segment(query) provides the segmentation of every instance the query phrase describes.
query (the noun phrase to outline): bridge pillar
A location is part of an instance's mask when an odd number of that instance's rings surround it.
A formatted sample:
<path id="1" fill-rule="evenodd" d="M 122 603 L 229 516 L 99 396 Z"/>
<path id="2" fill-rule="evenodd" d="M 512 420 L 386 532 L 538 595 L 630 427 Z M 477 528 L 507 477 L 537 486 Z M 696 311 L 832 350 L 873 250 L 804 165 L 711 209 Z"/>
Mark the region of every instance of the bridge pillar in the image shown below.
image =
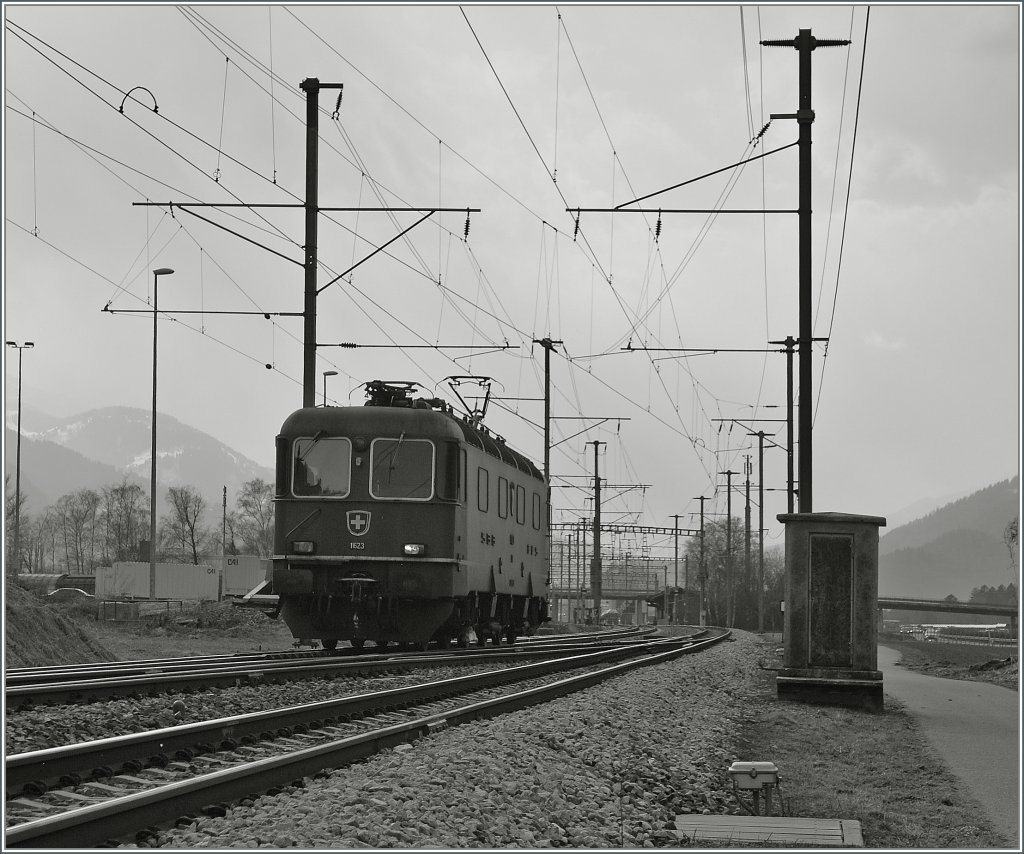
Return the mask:
<path id="1" fill-rule="evenodd" d="M 785 550 L 785 665 L 776 676 L 777 694 L 782 699 L 851 706 L 879 712 L 884 708 L 882 674 L 877 668 L 878 608 L 878 528 L 886 524 L 885 518 L 838 513 L 779 514 L 777 518 L 786 525 Z"/>

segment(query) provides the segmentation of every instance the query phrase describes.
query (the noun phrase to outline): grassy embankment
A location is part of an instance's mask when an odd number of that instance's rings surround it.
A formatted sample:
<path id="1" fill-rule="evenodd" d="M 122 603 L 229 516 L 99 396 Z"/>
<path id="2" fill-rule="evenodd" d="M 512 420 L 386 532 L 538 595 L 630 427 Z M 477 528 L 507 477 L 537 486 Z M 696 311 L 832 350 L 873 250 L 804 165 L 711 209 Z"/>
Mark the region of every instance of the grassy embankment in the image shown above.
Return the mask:
<path id="1" fill-rule="evenodd" d="M 780 770 L 781 790 L 789 815 L 859 820 L 867 848 L 920 848 L 925 849 L 1010 847 L 989 824 L 982 809 L 927 743 L 916 722 L 891 695 L 885 697 L 885 711 L 881 714 L 777 700 L 773 668 L 779 665 L 777 641 L 765 641 L 761 686 L 757 706 L 739 739 L 740 759 L 775 762 Z M 1007 649 L 919 643 L 909 651 L 908 663 L 925 671 L 941 668 L 949 674 L 970 675 L 969 665 L 1012 654 Z"/>

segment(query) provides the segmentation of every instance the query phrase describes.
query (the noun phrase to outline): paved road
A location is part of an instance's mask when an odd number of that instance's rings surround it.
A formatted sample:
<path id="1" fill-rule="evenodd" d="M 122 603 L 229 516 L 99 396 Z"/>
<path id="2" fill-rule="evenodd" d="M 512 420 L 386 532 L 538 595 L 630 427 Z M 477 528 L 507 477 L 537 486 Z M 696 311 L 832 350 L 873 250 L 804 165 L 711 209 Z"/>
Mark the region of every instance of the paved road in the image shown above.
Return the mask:
<path id="1" fill-rule="evenodd" d="M 995 828 L 1001 831 L 1020 851 L 1020 720 L 1019 693 L 1003 687 L 986 683 L 932 677 L 896 666 L 901 654 L 890 648 L 878 646 L 878 667 L 883 672 L 884 691 L 899 700 L 920 723 L 924 733 L 949 766 L 984 807 Z"/>

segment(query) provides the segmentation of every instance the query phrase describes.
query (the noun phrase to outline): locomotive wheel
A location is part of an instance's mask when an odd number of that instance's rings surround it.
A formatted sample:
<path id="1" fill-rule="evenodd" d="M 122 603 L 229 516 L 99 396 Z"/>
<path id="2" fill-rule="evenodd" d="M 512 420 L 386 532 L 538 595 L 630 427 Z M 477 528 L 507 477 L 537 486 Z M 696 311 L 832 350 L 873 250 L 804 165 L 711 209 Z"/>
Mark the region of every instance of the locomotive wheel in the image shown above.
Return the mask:
<path id="1" fill-rule="evenodd" d="M 321 639 L 322 648 L 326 651 L 334 651 L 337 647 L 338 643 L 338 639 L 330 638 Z"/>
<path id="2" fill-rule="evenodd" d="M 462 649 L 468 648 L 470 644 L 470 639 L 469 632 L 465 630 L 459 632 L 457 639 L 457 646 Z"/>
<path id="3" fill-rule="evenodd" d="M 517 637 L 515 630 L 511 628 L 509 628 L 506 633 L 506 639 L 509 646 L 514 645 L 516 641 Z"/>
<path id="4" fill-rule="evenodd" d="M 451 644 L 451 637 L 446 633 L 441 635 L 437 639 L 437 646 L 439 649 L 446 650 L 450 648 Z"/>
<path id="5" fill-rule="evenodd" d="M 375 645 L 380 648 L 386 648 L 389 642 L 387 640 L 379 639 L 375 641 Z"/>
<path id="6" fill-rule="evenodd" d="M 352 647 L 356 649 L 362 649 L 365 644 L 365 639 L 361 638 L 355 638 L 350 641 Z"/>

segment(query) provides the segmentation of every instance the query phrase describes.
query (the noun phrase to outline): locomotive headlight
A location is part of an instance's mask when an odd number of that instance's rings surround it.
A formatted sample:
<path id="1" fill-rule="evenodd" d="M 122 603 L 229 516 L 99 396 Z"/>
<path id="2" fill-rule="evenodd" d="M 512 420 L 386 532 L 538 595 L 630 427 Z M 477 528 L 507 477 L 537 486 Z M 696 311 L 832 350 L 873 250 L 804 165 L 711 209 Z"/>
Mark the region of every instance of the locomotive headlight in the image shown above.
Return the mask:
<path id="1" fill-rule="evenodd" d="M 426 548 L 425 544 L 408 543 L 404 545 L 403 550 L 404 554 L 408 556 L 423 556 L 426 552 Z"/>
<path id="2" fill-rule="evenodd" d="M 315 544 L 311 541 L 293 541 L 291 544 L 293 553 L 297 554 L 312 555 L 315 551 Z"/>

